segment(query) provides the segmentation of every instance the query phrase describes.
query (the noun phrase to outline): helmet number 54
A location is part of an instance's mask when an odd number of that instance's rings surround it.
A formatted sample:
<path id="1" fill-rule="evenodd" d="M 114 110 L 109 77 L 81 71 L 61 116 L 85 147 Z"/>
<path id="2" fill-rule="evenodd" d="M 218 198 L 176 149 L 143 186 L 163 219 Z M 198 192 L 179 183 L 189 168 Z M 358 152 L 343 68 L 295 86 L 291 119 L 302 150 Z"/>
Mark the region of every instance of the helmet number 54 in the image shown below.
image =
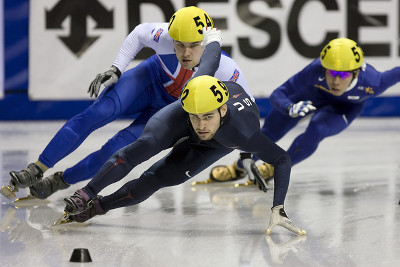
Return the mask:
<path id="1" fill-rule="evenodd" d="M 203 25 L 205 24 L 200 20 L 202 19 L 198 16 L 194 17 L 193 19 L 197 27 L 201 26 L 200 27 L 200 29 L 198 29 L 198 31 L 201 35 L 202 33 L 202 31 L 203 27 L 208 26 L 206 27 L 211 27 L 212 25 L 211 19 L 205 14 L 204 13 L 205 21 L 207 25 Z"/>

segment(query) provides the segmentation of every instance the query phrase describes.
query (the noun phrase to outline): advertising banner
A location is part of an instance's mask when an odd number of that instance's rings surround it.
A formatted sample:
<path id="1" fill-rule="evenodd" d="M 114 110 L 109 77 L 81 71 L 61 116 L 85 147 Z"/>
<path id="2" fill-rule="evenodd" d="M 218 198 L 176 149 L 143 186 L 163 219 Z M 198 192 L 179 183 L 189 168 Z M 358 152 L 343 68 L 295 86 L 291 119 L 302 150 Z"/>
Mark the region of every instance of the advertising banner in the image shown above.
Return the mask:
<path id="1" fill-rule="evenodd" d="M 30 0 L 30 10 L 29 95 L 32 100 L 88 99 L 87 88 L 96 75 L 108 69 L 114 60 L 124 39 L 135 26 L 144 22 L 166 22 L 175 11 L 185 6 L 195 5 L 207 11 L 223 34 L 223 49 L 235 59 L 241 68 L 255 97 L 262 98 L 268 97 L 274 89 L 319 56 L 321 49 L 329 40 L 340 37 L 347 37 L 357 41 L 364 50 L 366 62 L 373 64 L 380 71 L 399 65 L 400 53 L 400 9 L 398 0 L 232 0 L 208 1 L 179 0 Z M 152 53 L 145 49 L 132 63 L 129 67 L 133 67 Z M 385 96 L 400 96 L 400 84 L 385 92 Z"/>

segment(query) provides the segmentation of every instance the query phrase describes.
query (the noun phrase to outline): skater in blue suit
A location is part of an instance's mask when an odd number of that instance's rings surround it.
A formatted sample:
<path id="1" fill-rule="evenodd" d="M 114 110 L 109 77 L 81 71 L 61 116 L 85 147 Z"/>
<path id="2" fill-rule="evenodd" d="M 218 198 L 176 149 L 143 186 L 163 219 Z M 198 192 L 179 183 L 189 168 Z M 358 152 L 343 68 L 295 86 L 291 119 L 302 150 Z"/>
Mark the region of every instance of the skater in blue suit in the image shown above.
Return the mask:
<path id="1" fill-rule="evenodd" d="M 339 38 L 330 41 L 323 49 L 320 54 L 320 58 L 314 60 L 302 70 L 293 76 L 273 92 L 269 98 L 273 109 L 266 115 L 264 123 L 261 129 L 264 134 L 276 142 L 296 126 L 305 115 L 312 114 L 305 132 L 296 137 L 287 151 L 291 158 L 292 166 L 304 160 L 313 154 L 321 141 L 328 137 L 338 134 L 347 128 L 362 112 L 365 105 L 365 100 L 380 95 L 387 89 L 400 81 L 400 66 L 383 72 L 377 71 L 372 65 L 364 63 L 364 55 L 362 49 L 352 40 L 345 38 Z M 239 159 L 231 165 L 225 166 L 217 166 L 212 169 L 209 180 L 196 182 L 201 183 L 228 181 L 244 178 L 246 174 Z M 274 174 L 274 169 L 270 164 L 264 163 L 258 167 L 265 180 L 271 179 Z"/>

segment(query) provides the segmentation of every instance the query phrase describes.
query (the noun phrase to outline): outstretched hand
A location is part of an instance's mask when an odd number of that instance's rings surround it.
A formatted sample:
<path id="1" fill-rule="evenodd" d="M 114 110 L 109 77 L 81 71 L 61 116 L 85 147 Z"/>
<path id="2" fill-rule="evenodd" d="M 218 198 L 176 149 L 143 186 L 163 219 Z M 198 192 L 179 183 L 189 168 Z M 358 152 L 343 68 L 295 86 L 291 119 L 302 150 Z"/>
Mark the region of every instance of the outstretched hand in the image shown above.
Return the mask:
<path id="1" fill-rule="evenodd" d="M 267 192 L 268 188 L 266 182 L 263 178 L 254 162 L 251 157 L 251 153 L 241 153 L 240 155 L 243 166 L 248 175 L 250 181 L 257 186 L 258 186 L 261 191 Z"/>
<path id="2" fill-rule="evenodd" d="M 214 42 L 214 41 L 219 43 L 220 47 L 222 44 L 222 35 L 221 30 L 216 29 L 218 28 L 204 27 L 203 30 L 203 41 L 201 42 L 201 46 L 204 50 L 209 43 Z"/>
<path id="3" fill-rule="evenodd" d="M 100 90 L 101 85 L 104 85 L 104 87 L 110 86 L 112 84 L 116 83 L 121 75 L 120 71 L 117 67 L 113 66 L 112 65 L 110 69 L 103 73 L 98 74 L 96 77 L 91 83 L 89 87 L 87 92 L 89 93 L 90 97 L 94 96 L 97 98 L 98 95 Z"/>
<path id="4" fill-rule="evenodd" d="M 301 101 L 295 104 L 291 104 L 288 108 L 288 112 L 289 116 L 295 118 L 299 116 L 303 116 L 302 117 L 316 110 L 316 107 L 313 106 L 311 101 L 309 100 L 304 100 L 306 101 Z"/>

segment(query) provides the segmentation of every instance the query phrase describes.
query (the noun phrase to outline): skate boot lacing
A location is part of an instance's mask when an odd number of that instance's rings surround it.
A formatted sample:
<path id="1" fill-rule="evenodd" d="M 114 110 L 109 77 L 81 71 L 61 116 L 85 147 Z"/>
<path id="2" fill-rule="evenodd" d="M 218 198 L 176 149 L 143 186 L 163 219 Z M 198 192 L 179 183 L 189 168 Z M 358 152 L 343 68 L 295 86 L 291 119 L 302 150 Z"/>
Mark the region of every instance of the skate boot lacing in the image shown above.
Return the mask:
<path id="1" fill-rule="evenodd" d="M 80 213 L 92 207 L 93 205 L 93 201 L 98 198 L 97 197 L 95 198 L 91 197 L 85 190 L 81 189 L 78 189 L 73 196 L 64 199 L 64 203 L 66 204 L 65 211 L 66 211 L 72 215 L 75 215 Z"/>
<path id="2" fill-rule="evenodd" d="M 10 172 L 11 180 L 11 184 L 19 188 L 25 188 L 37 182 L 42 179 L 43 175 L 43 171 L 34 163 L 30 163 L 27 168 L 19 172 L 13 171 Z"/>

